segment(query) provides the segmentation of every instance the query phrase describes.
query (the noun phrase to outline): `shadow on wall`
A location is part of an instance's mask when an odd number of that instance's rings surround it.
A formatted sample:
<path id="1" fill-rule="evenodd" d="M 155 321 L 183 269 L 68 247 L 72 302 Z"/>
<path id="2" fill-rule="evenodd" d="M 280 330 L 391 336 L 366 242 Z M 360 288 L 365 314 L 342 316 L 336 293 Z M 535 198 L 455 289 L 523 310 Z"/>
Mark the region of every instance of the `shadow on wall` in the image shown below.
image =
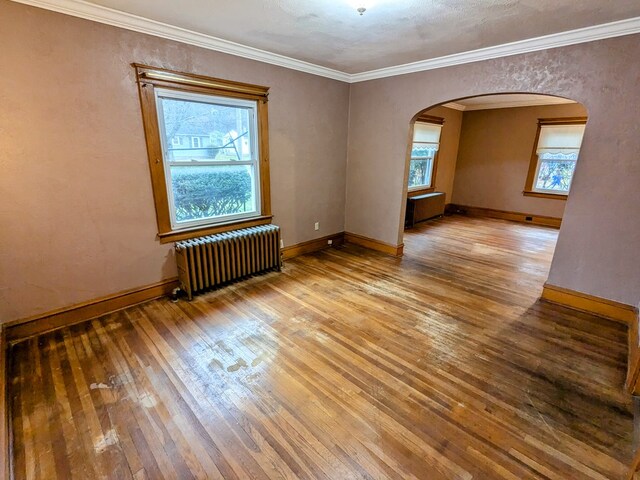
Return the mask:
<path id="1" fill-rule="evenodd" d="M 419 111 L 410 121 L 402 197 L 404 215 L 413 215 L 414 203 L 430 201 L 424 195 L 442 191 L 448 211 L 465 211 L 555 226 L 560 225 L 575 170 L 579 167 L 579 152 L 587 120 L 587 108 L 574 100 L 556 96 L 521 93 L 504 93 L 468 97 L 439 104 Z M 407 198 L 413 198 L 407 210 Z"/>

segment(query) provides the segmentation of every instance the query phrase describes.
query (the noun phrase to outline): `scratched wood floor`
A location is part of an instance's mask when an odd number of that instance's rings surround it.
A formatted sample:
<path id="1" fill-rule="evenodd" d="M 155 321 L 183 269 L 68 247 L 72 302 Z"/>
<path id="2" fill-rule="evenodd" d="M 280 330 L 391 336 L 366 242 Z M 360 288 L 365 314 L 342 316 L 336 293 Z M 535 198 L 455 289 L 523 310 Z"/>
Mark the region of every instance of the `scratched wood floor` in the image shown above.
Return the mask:
<path id="1" fill-rule="evenodd" d="M 621 393 L 625 368 L 625 329 L 617 324 L 536 301 L 548 272 L 557 230 L 500 221 L 453 216 L 425 224 L 406 234 L 405 258 L 397 259 L 350 245 L 287 261 L 283 274 L 270 274 L 199 297 L 190 303 L 159 300 L 23 342 L 11 347 L 10 394 L 15 479 L 176 478 L 472 479 L 620 479 L 631 454 L 632 421 L 630 400 Z"/>

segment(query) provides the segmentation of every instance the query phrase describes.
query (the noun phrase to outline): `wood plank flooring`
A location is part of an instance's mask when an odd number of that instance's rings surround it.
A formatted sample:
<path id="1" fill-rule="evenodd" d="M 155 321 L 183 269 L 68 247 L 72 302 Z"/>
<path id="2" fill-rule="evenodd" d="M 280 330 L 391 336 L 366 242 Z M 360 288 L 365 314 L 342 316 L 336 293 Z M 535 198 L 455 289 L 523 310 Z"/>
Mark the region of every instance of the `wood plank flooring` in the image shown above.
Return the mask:
<path id="1" fill-rule="evenodd" d="M 16 344 L 10 350 L 10 401 L 15 479 L 303 478 L 338 479 L 620 479 L 631 456 L 632 420 L 630 399 L 622 393 L 626 358 L 626 328 L 608 321 L 537 301 L 548 270 L 558 231 L 549 228 L 456 216 L 426 223 L 405 235 L 405 257 L 399 259 L 349 245 L 289 260 L 283 270 L 195 298 L 194 302 L 159 300 Z"/>

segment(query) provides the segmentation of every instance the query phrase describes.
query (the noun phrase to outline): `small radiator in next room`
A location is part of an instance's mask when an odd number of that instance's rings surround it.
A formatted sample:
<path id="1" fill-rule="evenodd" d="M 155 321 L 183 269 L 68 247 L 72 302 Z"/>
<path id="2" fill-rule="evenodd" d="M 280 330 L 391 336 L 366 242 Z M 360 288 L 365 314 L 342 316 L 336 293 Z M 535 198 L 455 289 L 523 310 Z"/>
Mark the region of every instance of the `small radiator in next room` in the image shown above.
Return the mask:
<path id="1" fill-rule="evenodd" d="M 182 289 L 191 301 L 194 294 L 237 280 L 256 274 L 268 271 L 281 269 L 280 238 L 280 228 L 274 225 L 265 225 L 177 242 L 175 247 L 179 279 Z"/>

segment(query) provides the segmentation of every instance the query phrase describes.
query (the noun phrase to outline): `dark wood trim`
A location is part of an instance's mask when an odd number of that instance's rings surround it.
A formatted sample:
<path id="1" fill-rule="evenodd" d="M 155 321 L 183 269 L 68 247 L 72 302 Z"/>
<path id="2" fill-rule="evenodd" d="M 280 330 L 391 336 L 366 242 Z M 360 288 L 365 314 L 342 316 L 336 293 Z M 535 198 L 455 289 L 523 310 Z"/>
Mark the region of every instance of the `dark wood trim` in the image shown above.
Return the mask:
<path id="1" fill-rule="evenodd" d="M 27 318 L 5 323 L 6 339 L 9 343 L 15 343 L 40 334 L 78 323 L 161 297 L 169 294 L 180 285 L 177 278 L 171 278 L 146 286 L 127 290 L 56 310 L 37 315 Z"/>
<path id="2" fill-rule="evenodd" d="M 530 224 L 559 228 L 563 219 L 557 217 L 553 217 L 517 212 L 492 209 L 488 208 L 451 204 L 447 204 L 444 211 L 449 214 L 455 213 L 477 217 L 484 217 L 500 219 Z"/>
<path id="3" fill-rule="evenodd" d="M 546 125 L 569 125 L 586 124 L 588 117 L 566 117 L 562 118 L 539 118 L 538 120 L 536 133 L 524 188 L 523 195 L 527 196 L 551 199 L 556 199 L 567 200 L 567 194 L 552 194 L 539 192 L 535 192 L 533 188 L 535 180 L 535 175 L 538 164 L 537 148 L 540 137 L 541 130 L 541 126 Z"/>
<path id="4" fill-rule="evenodd" d="M 345 243 L 350 243 L 373 250 L 397 257 L 401 257 L 403 253 L 404 244 L 394 245 L 354 233 L 346 232 L 345 231 L 344 238 Z"/>
<path id="5" fill-rule="evenodd" d="M 10 433 L 9 413 L 9 397 L 8 388 L 9 384 L 8 375 L 9 372 L 7 350 L 6 327 L 0 324 L 0 422 L 0 457 L 0 472 L 2 472 L 4 478 L 8 479 L 12 478 L 11 472 L 12 450 L 12 445 Z"/>
<path id="6" fill-rule="evenodd" d="M 431 187 L 422 189 L 419 190 L 407 191 L 407 198 L 409 198 L 429 193 L 431 193 L 435 192 L 435 187 Z"/>
<path id="7" fill-rule="evenodd" d="M 633 395 L 640 395 L 640 346 L 638 341 L 638 337 L 640 321 L 640 317 L 636 314 L 635 318 L 630 323 L 628 333 L 628 368 L 625 386 L 627 392 Z"/>
<path id="8" fill-rule="evenodd" d="M 559 304 L 573 309 L 582 311 L 622 323 L 629 326 L 635 320 L 637 313 L 637 309 L 633 306 L 610 300 L 557 286 L 545 283 L 542 294 L 541 299 L 553 303 Z"/>
<path id="9" fill-rule="evenodd" d="M 522 192 L 524 196 L 528 196 L 542 198 L 560 200 L 567 200 L 568 196 L 567 194 L 555 194 L 538 192 L 530 191 L 524 191 Z"/>
<path id="10" fill-rule="evenodd" d="M 170 70 L 134 63 L 139 91 L 141 107 L 158 229 L 158 237 L 162 243 L 186 239 L 230 230 L 229 225 L 236 225 L 233 229 L 270 223 L 271 215 L 268 116 L 268 87 L 237 82 Z M 260 192 L 261 216 L 227 223 L 213 223 L 188 229 L 172 230 L 163 157 L 155 94 L 155 87 L 169 88 L 173 90 L 246 99 L 255 101 L 258 120 Z"/>
<path id="11" fill-rule="evenodd" d="M 213 226 L 203 226 L 195 227 L 190 229 L 178 230 L 158 235 L 162 244 L 188 239 L 203 236 L 226 232 L 228 231 L 257 226 L 271 223 L 272 217 L 273 216 L 269 215 L 232 221 L 233 222 L 220 223 Z"/>
<path id="12" fill-rule="evenodd" d="M 283 260 L 287 260 L 297 256 L 306 254 L 341 245 L 344 243 L 344 232 L 340 232 L 334 234 L 288 246 L 281 249 Z M 327 244 L 329 240 L 333 241 L 331 245 Z"/>
<path id="13" fill-rule="evenodd" d="M 443 125 L 445 122 L 444 118 L 423 113 L 418 116 L 415 120 L 415 122 L 428 123 L 440 125 Z"/>
<path id="14" fill-rule="evenodd" d="M 552 118 L 538 118 L 538 125 L 562 125 L 583 124 L 587 124 L 588 117 L 556 117 Z"/>
<path id="15" fill-rule="evenodd" d="M 174 86 L 178 85 L 183 88 L 196 88 L 223 92 L 224 94 L 232 92 L 255 97 L 262 97 L 266 98 L 268 95 L 269 87 L 227 80 L 190 73 L 171 70 L 137 63 L 133 63 L 139 81 L 166 86 Z"/>

